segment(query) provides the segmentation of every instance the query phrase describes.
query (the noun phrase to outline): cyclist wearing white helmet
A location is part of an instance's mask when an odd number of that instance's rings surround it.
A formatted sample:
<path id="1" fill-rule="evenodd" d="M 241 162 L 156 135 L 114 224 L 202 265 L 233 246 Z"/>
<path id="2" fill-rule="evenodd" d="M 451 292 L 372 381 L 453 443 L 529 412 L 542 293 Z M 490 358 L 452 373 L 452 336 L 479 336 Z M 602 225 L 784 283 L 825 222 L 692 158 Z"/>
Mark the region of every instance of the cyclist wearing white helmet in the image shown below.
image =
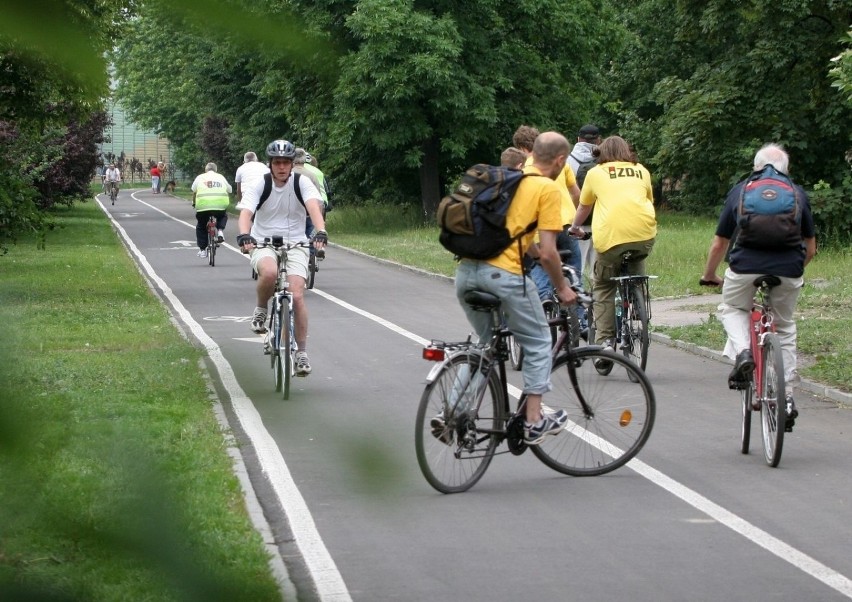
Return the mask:
<path id="1" fill-rule="evenodd" d="M 251 265 L 258 275 L 257 286 L 257 304 L 252 317 L 251 328 L 256 333 L 265 333 L 268 303 L 274 292 L 277 275 L 277 256 L 271 248 L 255 248 L 256 242 L 279 237 L 289 244 L 310 241 L 305 233 L 308 215 L 316 228 L 312 241 L 317 250 L 323 249 L 328 240 L 322 210 L 322 199 L 320 193 L 308 177 L 293 176 L 293 161 L 296 154 L 295 146 L 287 140 L 275 140 L 267 146 L 266 152 L 271 174 L 243 183 L 242 198 L 237 207 L 240 211 L 238 244 L 243 252 L 251 254 Z M 296 375 L 305 376 L 312 371 L 306 351 L 308 331 L 308 314 L 304 299 L 304 293 L 308 272 L 309 253 L 307 248 L 297 247 L 287 253 L 287 267 L 289 290 L 292 294 L 295 323 L 295 338 L 298 348 L 295 359 Z"/>

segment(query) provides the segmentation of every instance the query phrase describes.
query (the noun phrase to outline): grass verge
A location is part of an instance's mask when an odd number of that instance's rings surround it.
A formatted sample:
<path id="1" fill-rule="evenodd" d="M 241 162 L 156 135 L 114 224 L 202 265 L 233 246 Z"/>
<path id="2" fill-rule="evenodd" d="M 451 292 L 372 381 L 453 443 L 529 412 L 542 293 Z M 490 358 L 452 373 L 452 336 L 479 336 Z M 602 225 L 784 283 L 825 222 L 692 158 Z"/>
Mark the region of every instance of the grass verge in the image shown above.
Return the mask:
<path id="1" fill-rule="evenodd" d="M 0 323 L 4 324 L 0 355 L 0 590 L 11 599 L 113 600 L 280 600 L 280 593 L 270 573 L 262 540 L 251 525 L 199 363 L 201 352 L 180 336 L 159 300 L 149 290 L 98 207 L 90 202 L 52 212 L 59 228 L 48 235 L 46 250 L 19 243 L 0 259 Z"/>
<path id="2" fill-rule="evenodd" d="M 798 344 L 801 360 L 800 371 L 803 376 L 852 393 L 852 283 L 847 274 L 852 261 L 852 252 L 848 249 L 822 249 L 806 270 L 804 287 L 797 308 Z M 451 255 L 437 242 L 438 228 L 433 224 L 425 224 L 419 209 L 409 206 L 368 205 L 356 207 L 339 207 L 328 215 L 328 225 L 331 241 L 375 256 L 447 276 L 454 275 L 456 265 Z M 706 254 L 717 223 L 712 218 L 660 212 L 658 216 L 658 235 L 654 250 L 647 262 L 648 273 L 660 276 L 651 285 L 652 297 L 675 297 L 706 294 L 719 291 L 698 286 L 698 281 L 706 261 Z M 720 350 L 724 347 L 725 335 L 721 325 L 709 312 L 706 324 L 676 328 L 654 327 L 676 339 Z"/>

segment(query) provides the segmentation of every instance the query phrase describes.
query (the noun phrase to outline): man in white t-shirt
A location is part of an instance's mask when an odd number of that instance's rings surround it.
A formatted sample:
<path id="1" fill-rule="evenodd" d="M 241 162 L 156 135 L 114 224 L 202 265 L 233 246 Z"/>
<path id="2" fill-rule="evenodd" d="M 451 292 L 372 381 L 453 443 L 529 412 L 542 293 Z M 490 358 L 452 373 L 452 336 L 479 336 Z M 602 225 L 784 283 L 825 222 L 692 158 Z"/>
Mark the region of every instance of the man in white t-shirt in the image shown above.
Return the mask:
<path id="1" fill-rule="evenodd" d="M 243 184 L 258 178 L 262 178 L 265 174 L 270 172 L 269 167 L 265 164 L 258 161 L 256 154 L 252 151 L 247 151 L 244 156 L 244 162 L 236 171 L 235 177 L 236 197 L 238 204 L 242 198 L 242 190 Z"/>
<path id="2" fill-rule="evenodd" d="M 274 292 L 278 274 L 277 255 L 271 247 L 256 248 L 257 241 L 279 237 L 287 244 L 310 242 L 305 232 L 307 216 L 311 218 L 316 228 L 311 241 L 316 250 L 323 249 L 328 240 L 321 208 L 322 204 L 321 195 L 310 179 L 292 174 L 295 145 L 285 140 L 275 140 L 266 147 L 272 182 L 267 199 L 262 199 L 265 188 L 265 178 L 256 178 L 244 183 L 241 200 L 236 207 L 240 211 L 238 244 L 243 252 L 251 254 L 251 264 L 257 275 L 257 304 L 252 317 L 251 328 L 256 333 L 265 333 L 268 303 Z M 304 293 L 308 272 L 309 250 L 305 247 L 296 247 L 287 252 L 287 272 L 288 290 L 293 296 L 295 338 L 298 349 L 295 358 L 295 371 L 297 376 L 307 376 L 311 371 L 306 349 L 308 330 L 308 316 L 304 298 Z M 296 179 L 299 185 L 299 195 L 295 189 Z"/>

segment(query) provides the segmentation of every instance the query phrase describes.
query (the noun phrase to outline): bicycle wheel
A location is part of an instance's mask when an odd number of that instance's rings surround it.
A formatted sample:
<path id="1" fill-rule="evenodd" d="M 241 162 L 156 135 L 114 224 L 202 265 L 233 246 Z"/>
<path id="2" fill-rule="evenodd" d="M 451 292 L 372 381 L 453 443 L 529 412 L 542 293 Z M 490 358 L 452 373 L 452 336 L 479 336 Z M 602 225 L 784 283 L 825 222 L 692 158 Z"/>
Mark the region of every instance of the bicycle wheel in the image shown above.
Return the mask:
<path id="1" fill-rule="evenodd" d="M 506 340 L 510 353 L 510 364 L 513 369 L 517 371 L 521 371 L 523 364 L 523 350 L 519 343 L 515 339 L 513 335 L 509 335 Z"/>
<path id="2" fill-rule="evenodd" d="M 651 385 L 645 374 L 631 362 L 613 352 L 587 348 L 580 348 L 556 360 L 551 375 L 553 390 L 544 397 L 544 405 L 553 409 L 565 409 L 569 417 L 562 433 L 547 438 L 537 446 L 531 446 L 533 453 L 546 465 L 559 472 L 574 476 L 594 476 L 607 473 L 625 464 L 641 450 L 651 433 L 655 418 L 655 396 Z M 614 367 L 608 376 L 600 375 L 594 366 L 594 359 L 609 359 Z M 580 402 L 580 396 L 586 401 L 588 412 Z"/>
<path id="3" fill-rule="evenodd" d="M 648 320 L 644 296 L 636 288 L 631 286 L 630 291 L 630 302 L 622 318 L 622 331 L 621 350 L 624 356 L 633 362 L 644 371 L 646 369 L 649 343 Z"/>
<path id="4" fill-rule="evenodd" d="M 762 351 L 763 379 L 758 393 L 761 406 L 761 419 L 765 460 L 770 467 L 777 467 L 780 461 L 782 451 L 785 428 L 786 414 L 784 368 L 780 342 L 775 333 L 767 333 L 764 338 Z"/>
<path id="5" fill-rule="evenodd" d="M 741 454 L 749 454 L 752 411 L 753 394 L 754 396 L 753 385 L 753 381 L 751 381 L 746 389 L 741 390 L 742 412 L 741 448 Z"/>
<path id="6" fill-rule="evenodd" d="M 318 270 L 318 264 L 316 254 L 312 248 L 309 256 L 308 275 L 306 286 L 307 289 L 313 289 L 315 280 L 315 275 Z"/>
<path id="7" fill-rule="evenodd" d="M 113 184 L 110 189 L 110 194 L 111 204 L 114 205 L 117 197 L 117 187 Z"/>
<path id="8" fill-rule="evenodd" d="M 482 374 L 479 368 L 482 356 L 478 353 L 462 352 L 445 361 L 423 392 L 416 417 L 415 446 L 418 463 L 423 474 L 429 484 L 441 493 L 456 493 L 465 491 L 474 485 L 484 474 L 492 459 L 496 448 L 502 438 L 498 432 L 504 427 L 500 408 L 505 404 L 499 379 L 496 372 L 491 372 L 487 383 L 481 383 Z M 477 413 L 474 407 L 476 391 L 484 385 L 485 392 Z"/>
<path id="9" fill-rule="evenodd" d="M 282 364 L 281 369 L 283 380 L 283 398 L 288 401 L 290 394 L 290 385 L 294 373 L 293 350 L 294 341 L 293 336 L 293 320 L 292 311 L 288 297 L 283 297 L 280 305 L 281 334 L 279 350 L 279 355 Z"/>
<path id="10" fill-rule="evenodd" d="M 545 299 L 542 303 L 545 317 L 548 321 L 559 317 L 559 303 L 553 299 Z M 558 335 L 558 327 L 550 327 L 551 339 L 551 346 L 556 342 Z"/>
<path id="11" fill-rule="evenodd" d="M 273 308 L 270 314 L 268 341 L 272 367 L 274 375 L 276 392 L 282 392 L 284 380 L 283 363 L 281 351 L 282 326 L 280 305 L 277 300 L 273 300 Z"/>
<path id="12" fill-rule="evenodd" d="M 208 223 L 208 243 L 207 247 L 208 253 L 208 262 L 211 267 L 215 266 L 215 258 L 217 246 L 217 241 L 216 236 L 215 225 L 212 229 Z"/>

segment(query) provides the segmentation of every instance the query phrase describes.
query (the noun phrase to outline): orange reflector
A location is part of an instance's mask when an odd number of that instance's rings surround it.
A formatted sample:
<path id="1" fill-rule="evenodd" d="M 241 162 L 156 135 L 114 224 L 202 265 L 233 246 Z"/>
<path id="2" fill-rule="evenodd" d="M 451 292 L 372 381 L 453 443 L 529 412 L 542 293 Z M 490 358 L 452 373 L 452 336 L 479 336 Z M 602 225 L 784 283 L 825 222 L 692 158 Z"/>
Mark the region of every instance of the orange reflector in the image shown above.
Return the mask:
<path id="1" fill-rule="evenodd" d="M 625 427 L 629 425 L 632 419 L 632 412 L 629 410 L 624 410 L 621 415 L 619 420 L 619 424 L 621 427 Z"/>
<path id="2" fill-rule="evenodd" d="M 427 347 L 423 349 L 422 354 L 423 359 L 430 361 L 443 361 L 445 358 L 445 351 L 441 348 Z"/>

